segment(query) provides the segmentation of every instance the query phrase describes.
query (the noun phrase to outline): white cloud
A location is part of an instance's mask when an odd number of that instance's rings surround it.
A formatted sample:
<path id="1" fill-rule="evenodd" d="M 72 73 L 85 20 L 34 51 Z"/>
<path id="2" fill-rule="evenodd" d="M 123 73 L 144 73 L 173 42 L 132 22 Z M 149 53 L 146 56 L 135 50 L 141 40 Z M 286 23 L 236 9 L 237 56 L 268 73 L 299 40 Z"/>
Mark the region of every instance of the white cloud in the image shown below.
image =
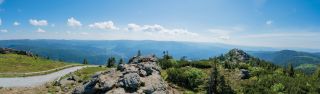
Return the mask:
<path id="1" fill-rule="evenodd" d="M 113 22 L 111 21 L 106 21 L 104 22 L 97 22 L 89 25 L 90 28 L 100 29 L 109 30 L 118 30 L 119 28 L 115 26 Z"/>
<path id="2" fill-rule="evenodd" d="M 2 24 L 2 19 L 0 17 L 0 27 Z"/>
<path id="3" fill-rule="evenodd" d="M 266 20 L 266 25 L 270 25 L 274 23 L 273 22 L 272 20 L 268 20 L 267 22 Z"/>
<path id="4" fill-rule="evenodd" d="M 141 30 L 141 26 L 140 26 L 136 24 L 130 23 L 132 24 L 128 24 L 128 26 L 127 30 L 134 31 L 140 31 Z"/>
<path id="5" fill-rule="evenodd" d="M 90 33 L 84 32 L 82 32 L 78 34 L 82 35 L 88 35 Z"/>
<path id="6" fill-rule="evenodd" d="M 194 36 L 198 36 L 198 34 L 197 33 L 189 32 L 188 30 L 184 29 L 176 28 L 178 29 L 169 29 L 157 24 L 151 25 L 145 25 L 141 26 L 137 24 L 131 23 L 132 24 L 128 24 L 127 30 L 130 31 L 138 31 L 147 32 L 160 34 L 173 35 L 181 35 Z"/>
<path id="7" fill-rule="evenodd" d="M 38 26 L 47 26 L 48 24 L 47 20 L 38 20 L 30 19 L 29 21 L 31 25 Z"/>
<path id="8" fill-rule="evenodd" d="M 20 24 L 20 23 L 16 21 L 12 24 L 15 26 L 19 26 Z"/>
<path id="9" fill-rule="evenodd" d="M 5 29 L 1 29 L 3 30 L 0 30 L 0 32 L 1 32 L 5 33 L 9 31 Z"/>
<path id="10" fill-rule="evenodd" d="M 67 22 L 68 26 L 74 27 L 78 27 L 82 26 L 81 22 L 72 17 L 68 19 Z"/>
<path id="11" fill-rule="evenodd" d="M 212 35 L 213 33 L 212 37 L 214 37 L 224 40 L 229 40 L 231 37 L 231 35 L 245 30 L 243 27 L 237 26 L 233 26 L 235 27 L 231 27 L 225 28 L 227 27 L 223 28 L 213 28 L 208 30 Z"/>
<path id="12" fill-rule="evenodd" d="M 38 28 L 36 32 L 42 33 L 46 32 L 46 31 L 40 28 Z"/>

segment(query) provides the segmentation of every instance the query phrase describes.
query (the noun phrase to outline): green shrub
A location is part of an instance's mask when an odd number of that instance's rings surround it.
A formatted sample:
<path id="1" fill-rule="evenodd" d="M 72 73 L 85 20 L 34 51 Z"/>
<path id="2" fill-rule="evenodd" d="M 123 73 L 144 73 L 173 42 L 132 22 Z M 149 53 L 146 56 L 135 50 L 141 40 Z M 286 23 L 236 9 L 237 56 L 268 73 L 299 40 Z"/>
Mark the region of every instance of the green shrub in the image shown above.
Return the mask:
<path id="1" fill-rule="evenodd" d="M 205 84 L 205 80 L 206 80 L 208 76 L 201 70 L 196 68 L 190 67 L 185 67 L 181 68 L 169 68 L 167 71 L 168 76 L 167 80 L 178 85 L 192 90 L 196 90 L 199 86 Z"/>
<path id="2" fill-rule="evenodd" d="M 192 62 L 192 66 L 198 68 L 211 68 L 212 67 L 212 63 L 208 61 L 195 61 L 197 62 Z"/>
<path id="3" fill-rule="evenodd" d="M 197 68 L 211 68 L 212 66 L 212 64 L 213 62 L 202 60 L 198 61 L 194 61 L 190 62 L 184 61 L 179 61 L 177 67 L 182 67 L 191 66 Z"/>
<path id="4" fill-rule="evenodd" d="M 275 92 L 282 92 L 285 88 L 286 87 L 282 84 L 281 83 L 277 83 L 277 84 L 272 85 L 271 90 Z"/>
<path id="5" fill-rule="evenodd" d="M 162 59 L 160 60 L 159 61 L 159 66 L 163 69 L 165 69 L 175 67 L 178 65 L 177 61 L 173 59 Z"/>

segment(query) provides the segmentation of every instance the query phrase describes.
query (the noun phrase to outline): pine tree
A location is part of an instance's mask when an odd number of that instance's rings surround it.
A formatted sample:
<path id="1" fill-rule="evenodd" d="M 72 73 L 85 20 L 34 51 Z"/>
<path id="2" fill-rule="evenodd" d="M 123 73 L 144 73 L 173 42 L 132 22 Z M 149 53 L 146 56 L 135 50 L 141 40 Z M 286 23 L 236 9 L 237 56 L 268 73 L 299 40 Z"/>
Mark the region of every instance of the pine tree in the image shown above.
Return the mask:
<path id="1" fill-rule="evenodd" d="M 288 74 L 289 75 L 287 76 L 294 77 L 294 69 L 291 63 L 289 63 L 287 72 Z"/>
<path id="2" fill-rule="evenodd" d="M 83 63 L 84 64 L 88 64 L 88 62 L 86 58 L 84 58 Z"/>
<path id="3" fill-rule="evenodd" d="M 313 75 L 313 76 L 315 79 L 319 79 L 320 77 L 320 66 L 318 66 L 316 70 Z"/>
<path id="4" fill-rule="evenodd" d="M 182 56 L 180 59 L 180 61 L 187 62 L 187 56 Z"/>
<path id="5" fill-rule="evenodd" d="M 118 64 L 124 64 L 124 61 L 122 57 L 121 59 L 120 59 Z"/>
<path id="6" fill-rule="evenodd" d="M 107 67 L 111 68 L 109 67 L 115 67 L 115 63 L 116 63 L 115 57 L 110 57 L 109 59 L 108 57 L 107 63 Z"/>
<path id="7" fill-rule="evenodd" d="M 137 56 L 141 56 L 141 52 L 142 51 L 138 50 Z"/>
<path id="8" fill-rule="evenodd" d="M 210 76 L 208 90 L 207 89 L 208 94 L 218 94 L 217 88 L 218 82 L 218 74 L 219 74 L 215 63 L 212 68 L 212 71 Z"/>

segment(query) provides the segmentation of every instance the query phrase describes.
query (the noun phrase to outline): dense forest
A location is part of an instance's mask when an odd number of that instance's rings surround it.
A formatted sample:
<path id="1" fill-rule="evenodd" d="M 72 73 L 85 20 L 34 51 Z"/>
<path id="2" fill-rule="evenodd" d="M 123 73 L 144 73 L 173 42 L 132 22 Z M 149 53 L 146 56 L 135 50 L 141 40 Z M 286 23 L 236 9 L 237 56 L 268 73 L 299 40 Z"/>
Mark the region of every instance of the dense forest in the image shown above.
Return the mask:
<path id="1" fill-rule="evenodd" d="M 175 59 L 166 51 L 163 52 L 163 56 L 160 58 L 158 63 L 163 69 L 161 76 L 170 83 L 174 84 L 184 89 L 185 89 L 186 93 L 198 93 L 221 94 L 234 94 L 238 93 L 247 94 L 277 94 L 316 94 L 320 93 L 320 68 L 318 67 L 316 71 L 308 75 L 304 73 L 299 70 L 295 70 L 292 64 L 289 64 L 284 67 L 276 65 L 270 62 L 253 57 L 249 55 L 243 51 L 238 49 L 232 49 L 227 53 L 219 56 L 206 59 L 193 61 L 184 56 L 179 60 Z"/>

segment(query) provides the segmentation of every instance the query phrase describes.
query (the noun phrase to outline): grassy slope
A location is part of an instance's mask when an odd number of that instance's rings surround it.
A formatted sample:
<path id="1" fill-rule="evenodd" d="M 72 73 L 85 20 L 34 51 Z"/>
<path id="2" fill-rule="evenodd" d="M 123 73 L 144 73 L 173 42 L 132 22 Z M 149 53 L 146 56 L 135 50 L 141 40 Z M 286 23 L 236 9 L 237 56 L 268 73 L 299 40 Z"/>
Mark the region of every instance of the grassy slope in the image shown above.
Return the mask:
<path id="1" fill-rule="evenodd" d="M 75 72 L 74 74 L 78 76 L 83 80 L 86 81 L 84 80 L 89 80 L 91 76 L 95 74 L 97 72 L 101 71 L 105 71 L 108 69 L 104 67 L 87 67 L 85 68 L 84 68 L 80 70 Z"/>
<path id="2" fill-rule="evenodd" d="M 35 72 L 48 70 L 65 66 L 69 64 L 61 62 L 49 60 L 38 58 L 31 57 L 22 55 L 12 54 L 0 54 L 0 73 L 20 73 Z"/>

